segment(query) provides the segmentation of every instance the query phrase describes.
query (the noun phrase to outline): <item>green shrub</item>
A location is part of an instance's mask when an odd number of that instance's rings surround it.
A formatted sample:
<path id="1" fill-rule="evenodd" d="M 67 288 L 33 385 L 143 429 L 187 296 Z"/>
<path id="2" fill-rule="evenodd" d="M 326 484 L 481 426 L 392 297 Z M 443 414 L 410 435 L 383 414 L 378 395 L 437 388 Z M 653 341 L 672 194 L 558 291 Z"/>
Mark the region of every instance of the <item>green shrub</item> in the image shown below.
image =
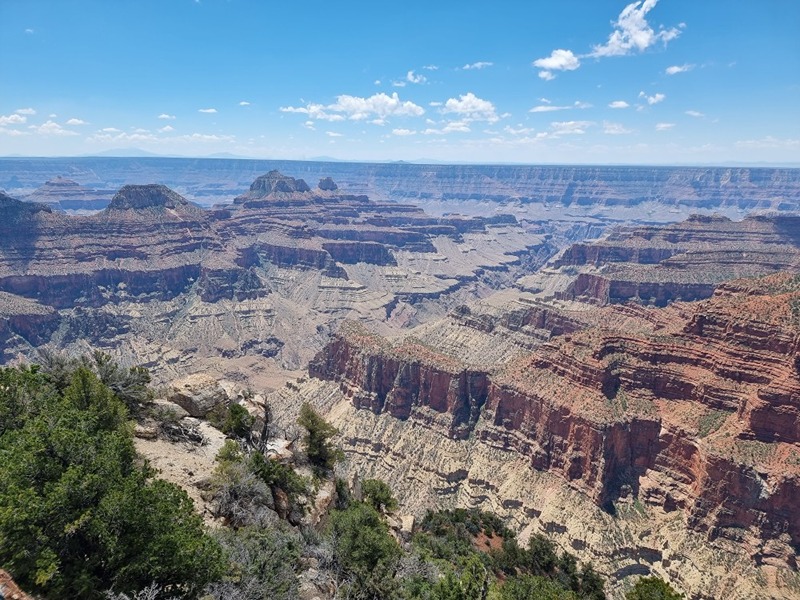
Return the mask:
<path id="1" fill-rule="evenodd" d="M 306 402 L 302 406 L 298 420 L 298 424 L 307 430 L 303 442 L 309 462 L 315 469 L 320 476 L 331 471 L 336 463 L 344 458 L 342 450 L 331 443 L 330 439 L 337 434 L 338 430 L 328 423 Z"/>
<path id="2" fill-rule="evenodd" d="M 635 585 L 625 596 L 626 600 L 683 600 L 683 595 L 674 590 L 669 584 L 659 577 L 652 576 L 639 579 Z"/>
<path id="3" fill-rule="evenodd" d="M 362 490 L 365 502 L 367 502 L 374 508 L 380 512 L 392 512 L 396 510 L 398 506 L 397 500 L 392 495 L 391 490 L 387 484 L 381 480 L 375 479 L 367 479 L 362 482 Z"/>

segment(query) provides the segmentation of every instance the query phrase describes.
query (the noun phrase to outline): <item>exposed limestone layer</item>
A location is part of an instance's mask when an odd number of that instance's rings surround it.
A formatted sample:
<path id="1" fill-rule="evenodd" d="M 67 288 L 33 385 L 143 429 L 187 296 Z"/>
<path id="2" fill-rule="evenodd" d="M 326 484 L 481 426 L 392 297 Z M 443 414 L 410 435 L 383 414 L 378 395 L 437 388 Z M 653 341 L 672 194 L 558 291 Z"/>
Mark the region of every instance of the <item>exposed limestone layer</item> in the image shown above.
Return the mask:
<path id="1" fill-rule="evenodd" d="M 624 502 L 643 502 L 665 516 L 676 512 L 692 531 L 703 533 L 714 549 L 736 543 L 756 565 L 770 565 L 782 573 L 797 570 L 796 553 L 800 545 L 800 516 L 792 499 L 800 496 L 800 379 L 797 366 L 800 353 L 800 278 L 781 273 L 761 280 L 740 280 L 720 287 L 712 299 L 694 304 L 679 303 L 664 309 L 607 306 L 583 322 L 578 311 L 555 320 L 542 307 L 521 308 L 515 320 L 559 329 L 563 334 L 536 346 L 533 352 L 508 353 L 482 369 L 458 360 L 453 352 L 438 349 L 427 325 L 425 340 L 410 336 L 392 343 L 349 323 L 310 364 L 310 375 L 337 382 L 353 407 L 404 421 L 403 432 L 422 427 L 444 438 L 482 445 L 523 458 L 530 472 L 552 474 L 611 514 Z M 490 318 L 464 319 L 463 310 L 458 316 L 476 339 L 503 335 Z M 389 441 L 377 454 L 395 452 Z M 467 477 L 467 463 L 456 483 Z"/>
<path id="2" fill-rule="evenodd" d="M 635 301 L 662 306 L 674 300 L 695 300 L 709 297 L 718 283 L 735 278 L 756 276 L 800 266 L 800 216 L 748 217 L 738 223 L 723 217 L 694 216 L 686 221 L 666 226 L 643 226 L 620 228 L 601 240 L 571 245 L 551 266 L 555 268 L 582 270 L 572 285 L 558 296 L 563 298 L 591 300 L 599 303 Z"/>
<path id="3" fill-rule="evenodd" d="M 439 316 L 453 304 L 486 294 L 494 285 L 509 284 L 518 276 L 535 269 L 555 251 L 559 240 L 545 241 L 545 227 L 518 224 L 512 216 L 434 218 L 413 206 L 374 202 L 338 191 L 334 181 L 322 179 L 322 188 L 311 190 L 304 181 L 272 172 L 255 181 L 249 197 L 205 212 L 163 185 L 127 185 L 120 189 L 106 210 L 90 216 L 67 216 L 41 204 L 0 197 L 0 303 L 4 319 L 0 325 L 0 360 L 5 361 L 47 343 L 85 351 L 84 343 L 121 353 L 131 361 L 151 363 L 173 376 L 196 370 L 222 356 L 215 370 L 263 373 L 255 359 L 269 359 L 276 370 L 301 368 L 322 346 L 331 327 L 346 316 L 363 319 L 388 331 Z"/>
<path id="4" fill-rule="evenodd" d="M 114 190 L 102 189 L 95 189 L 91 187 L 82 185 L 71 179 L 58 176 L 47 181 L 43 185 L 24 197 L 25 202 L 43 203 L 54 208 L 62 210 L 101 210 L 105 208 L 114 194 Z"/>

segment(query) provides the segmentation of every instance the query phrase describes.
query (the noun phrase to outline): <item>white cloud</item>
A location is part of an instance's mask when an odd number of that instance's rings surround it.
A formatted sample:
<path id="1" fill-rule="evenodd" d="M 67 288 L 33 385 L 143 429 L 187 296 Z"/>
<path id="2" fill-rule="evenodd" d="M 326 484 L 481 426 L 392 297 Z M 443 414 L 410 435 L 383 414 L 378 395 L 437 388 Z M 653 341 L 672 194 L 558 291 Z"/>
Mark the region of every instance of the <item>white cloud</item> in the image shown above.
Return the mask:
<path id="1" fill-rule="evenodd" d="M 29 133 L 27 132 L 15 129 L 8 129 L 0 126 L 0 134 L 8 135 L 13 137 L 29 135 Z"/>
<path id="2" fill-rule="evenodd" d="M 462 68 L 464 70 L 479 70 L 493 66 L 495 64 L 492 62 L 483 61 L 479 61 L 474 63 L 469 64 L 465 64 Z"/>
<path id="3" fill-rule="evenodd" d="M 118 129 L 113 127 L 107 127 L 109 128 L 105 128 L 101 129 L 101 132 L 110 133 L 118 133 L 122 131 Z"/>
<path id="4" fill-rule="evenodd" d="M 438 128 L 429 128 L 421 132 L 425 135 L 441 135 L 451 133 L 467 133 L 472 132 L 466 121 L 452 121 L 445 123 L 444 127 Z"/>
<path id="5" fill-rule="evenodd" d="M 84 125 L 88 125 L 89 123 L 80 119 L 76 118 L 72 118 L 66 121 L 66 125 L 75 126 Z"/>
<path id="6" fill-rule="evenodd" d="M 504 131 L 512 135 L 518 136 L 521 135 L 531 135 L 535 130 L 531 128 L 527 128 L 520 126 L 516 129 L 510 126 L 505 126 Z"/>
<path id="7" fill-rule="evenodd" d="M 31 28 L 27 28 L 23 31 L 27 34 L 30 35 L 34 34 L 35 30 Z"/>
<path id="8" fill-rule="evenodd" d="M 789 138 L 783 139 L 776 138 L 772 136 L 767 136 L 763 138 L 754 140 L 741 140 L 736 142 L 736 147 L 766 149 L 766 148 L 795 149 L 800 149 L 800 139 L 793 139 Z"/>
<path id="9" fill-rule="evenodd" d="M 552 73 L 553 70 L 571 71 L 580 68 L 580 59 L 571 50 L 557 49 L 552 51 L 551 56 L 534 60 L 532 65 L 543 70 L 539 72 L 539 77 L 547 81 L 551 80 L 556 77 Z"/>
<path id="10" fill-rule="evenodd" d="M 485 121 L 493 123 L 499 120 L 495 107 L 492 102 L 477 97 L 471 91 L 464 95 L 460 95 L 459 99 L 451 98 L 446 101 L 441 111 L 446 114 L 451 113 L 458 114 L 464 119 L 476 121 Z"/>
<path id="11" fill-rule="evenodd" d="M 614 109 L 624 109 L 629 107 L 630 106 L 626 101 L 622 100 L 617 100 L 610 103 L 609 103 L 608 107 Z"/>
<path id="12" fill-rule="evenodd" d="M 665 94 L 657 93 L 652 96 L 648 96 L 645 92 L 641 91 L 637 97 L 647 100 L 646 101 L 649 105 L 653 105 L 657 104 L 661 102 L 666 98 Z"/>
<path id="13" fill-rule="evenodd" d="M 551 125 L 552 134 L 557 136 L 560 135 L 567 135 L 584 134 L 588 128 L 595 123 L 588 121 L 565 121 L 563 122 L 552 122 Z"/>
<path id="14" fill-rule="evenodd" d="M 685 72 L 692 70 L 696 66 L 693 64 L 686 64 L 682 65 L 669 66 L 664 72 L 669 75 L 673 75 Z"/>
<path id="15" fill-rule="evenodd" d="M 50 113 L 52 114 L 49 114 L 49 118 L 52 119 L 57 118 L 58 115 L 54 113 Z"/>
<path id="16" fill-rule="evenodd" d="M 376 79 L 374 82 L 374 85 L 378 86 L 381 85 L 381 81 L 380 79 Z"/>
<path id="17" fill-rule="evenodd" d="M 409 82 L 415 84 L 421 84 L 426 82 L 427 78 L 423 75 L 417 74 L 412 70 L 409 70 L 405 79 Z"/>
<path id="18" fill-rule="evenodd" d="M 590 108 L 593 106 L 587 102 L 577 101 L 573 105 L 561 106 L 553 105 L 549 103 L 536 106 L 528 111 L 532 113 L 542 113 L 551 112 L 574 109 L 585 109 Z"/>
<path id="19" fill-rule="evenodd" d="M 432 65 L 427 65 L 422 67 L 424 70 L 435 71 L 439 69 L 440 68 L 436 65 L 430 64 Z"/>
<path id="20" fill-rule="evenodd" d="M 429 106 L 434 107 L 439 107 L 443 105 L 443 103 L 439 101 L 431 101 L 430 103 L 429 101 Z"/>
<path id="21" fill-rule="evenodd" d="M 397 128 L 392 130 L 392 134 L 398 136 L 406 136 L 415 135 L 417 132 L 414 130 L 412 130 L 404 128 Z"/>
<path id="22" fill-rule="evenodd" d="M 406 81 L 393 81 L 392 84 L 393 87 L 397 87 L 402 88 L 406 87 L 407 83 Z"/>
<path id="23" fill-rule="evenodd" d="M 316 130 L 314 126 L 314 122 L 310 120 L 309 120 L 305 122 L 304 122 L 303 126 L 308 129 L 314 131 Z"/>
<path id="24" fill-rule="evenodd" d="M 60 125 L 52 120 L 48 120 L 43 124 L 39 126 L 29 126 L 36 133 L 40 135 L 52 136 L 71 136 L 78 135 L 78 133 L 70 130 L 65 129 Z"/>
<path id="25" fill-rule="evenodd" d="M 251 103 L 247 101 L 241 101 L 238 103 L 240 107 L 241 106 L 245 107 L 246 106 L 250 106 Z"/>
<path id="26" fill-rule="evenodd" d="M 167 125 L 163 127 L 159 129 L 158 128 L 158 132 L 163 133 L 168 133 L 174 131 L 174 129 L 172 126 L 168 125 Z"/>
<path id="27" fill-rule="evenodd" d="M 336 103 L 328 105 L 310 103 L 303 107 L 280 107 L 281 112 L 306 114 L 312 120 L 342 121 L 346 119 L 353 120 L 365 120 L 375 117 L 382 119 L 393 117 L 406 117 L 421 116 L 425 112 L 423 108 L 410 101 L 401 101 L 396 92 L 390 96 L 384 93 L 379 93 L 369 97 L 361 97 L 346 95 L 338 95 Z"/>
<path id="28" fill-rule="evenodd" d="M 330 131 L 326 131 L 326 135 L 330 137 L 343 137 L 343 134 L 341 133 Z"/>
<path id="29" fill-rule="evenodd" d="M 632 132 L 631 130 L 625 128 L 622 124 L 607 121 L 603 121 L 603 133 L 610 135 L 617 135 L 628 134 Z"/>
<path id="30" fill-rule="evenodd" d="M 198 112 L 208 114 L 213 114 L 217 113 L 217 109 L 213 108 L 207 108 L 203 109 L 198 109 Z"/>
<path id="31" fill-rule="evenodd" d="M 697 118 L 701 118 L 705 117 L 704 113 L 698 111 L 692 110 L 688 110 L 684 112 L 686 115 Z"/>
<path id="32" fill-rule="evenodd" d="M 657 33 L 650 26 L 646 18 L 647 13 L 655 7 L 659 0 L 637 0 L 624 8 L 614 24 L 615 28 L 605 44 L 594 46 L 589 56 L 594 57 L 619 56 L 627 55 L 634 51 L 642 52 L 651 46 L 659 42 L 666 44 L 680 35 L 680 30 L 676 28 L 660 28 Z"/>
<path id="33" fill-rule="evenodd" d="M 539 99 L 542 104 L 549 104 L 553 103 L 547 98 L 543 97 Z"/>
<path id="34" fill-rule="evenodd" d="M 167 113 L 162 113 L 157 117 L 158 119 L 167 120 L 173 120 L 177 117 L 175 115 L 165 114 Z"/>
<path id="35" fill-rule="evenodd" d="M 36 114 L 36 110 L 32 108 L 28 107 L 29 108 L 23 108 L 15 110 L 15 113 L 21 115 L 34 115 Z"/>
<path id="36" fill-rule="evenodd" d="M 669 123 L 663 122 L 661 123 L 657 123 L 655 127 L 656 132 L 657 131 L 666 131 L 671 129 L 676 126 L 675 125 L 674 123 Z"/>
<path id="37" fill-rule="evenodd" d="M 13 114 L 6 116 L 0 115 L 0 126 L 11 125 L 23 124 L 27 122 L 27 117 L 17 114 Z"/>

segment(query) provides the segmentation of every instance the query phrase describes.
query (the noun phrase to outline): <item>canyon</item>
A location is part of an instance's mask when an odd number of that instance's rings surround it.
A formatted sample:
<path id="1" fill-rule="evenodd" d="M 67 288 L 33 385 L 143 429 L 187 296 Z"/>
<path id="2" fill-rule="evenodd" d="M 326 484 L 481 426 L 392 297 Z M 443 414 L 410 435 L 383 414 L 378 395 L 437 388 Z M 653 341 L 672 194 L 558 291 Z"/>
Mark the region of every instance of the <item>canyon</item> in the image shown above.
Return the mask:
<path id="1" fill-rule="evenodd" d="M 107 350 L 123 363 L 148 366 L 158 386 L 199 371 L 269 402 L 281 427 L 292 428 L 302 402 L 308 401 L 336 426 L 347 457 L 343 472 L 387 480 L 406 511 L 420 516 L 428 507 L 475 507 L 499 513 L 524 538 L 543 531 L 609 577 L 612 598 L 624 591 L 631 575 L 661 574 L 693 598 L 800 598 L 800 517 L 795 504 L 800 491 L 800 258 L 800 172 L 791 169 L 459 166 L 398 164 L 296 163 L 245 161 L 89 158 L 85 159 L 0 159 L 0 183 L 15 194 L 0 194 L 0 363 L 35 360 L 40 349 Z"/>

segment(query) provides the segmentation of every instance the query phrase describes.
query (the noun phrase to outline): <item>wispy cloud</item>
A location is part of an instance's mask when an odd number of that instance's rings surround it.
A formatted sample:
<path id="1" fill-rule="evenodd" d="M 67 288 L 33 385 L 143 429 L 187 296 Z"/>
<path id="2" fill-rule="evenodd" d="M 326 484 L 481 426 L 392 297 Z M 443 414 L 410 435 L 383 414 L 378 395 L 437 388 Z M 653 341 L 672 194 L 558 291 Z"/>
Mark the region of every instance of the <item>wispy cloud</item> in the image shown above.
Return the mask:
<path id="1" fill-rule="evenodd" d="M 800 149 L 800 139 L 796 139 L 786 138 L 782 139 L 771 136 L 767 136 L 759 139 L 737 141 L 735 145 L 738 147 L 763 149 L 768 148 L 793 149 L 793 150 Z"/>
<path id="2" fill-rule="evenodd" d="M 494 64 L 493 62 L 483 61 L 473 63 L 469 64 L 465 64 L 462 68 L 464 70 L 479 70 L 487 68 L 493 66 Z"/>
<path id="3" fill-rule="evenodd" d="M 240 101 L 238 104 L 243 107 L 250 106 L 251 103 L 247 101 Z"/>
<path id="4" fill-rule="evenodd" d="M 35 33 L 35 30 L 32 28 L 26 28 L 24 31 L 25 34 L 31 35 Z"/>
<path id="5" fill-rule="evenodd" d="M 330 137 L 343 137 L 343 134 L 338 132 L 330 131 L 326 131 L 326 135 Z"/>
<path id="6" fill-rule="evenodd" d="M 530 109 L 529 112 L 534 113 L 540 113 L 553 112 L 574 109 L 587 109 L 593 106 L 589 103 L 577 101 L 574 104 L 563 106 L 554 105 L 550 103 L 538 105 Z"/>
<path id="7" fill-rule="evenodd" d="M 439 69 L 440 68 L 436 65 L 431 64 L 422 67 L 424 70 L 435 71 Z"/>
<path id="8" fill-rule="evenodd" d="M 24 108 L 18 109 L 14 111 L 16 114 L 23 115 L 31 116 L 36 114 L 36 110 L 32 108 L 28 107 Z"/>
<path id="9" fill-rule="evenodd" d="M 595 124 L 590 121 L 564 121 L 562 122 L 552 122 L 551 127 L 552 135 L 556 136 L 567 135 L 578 135 L 585 134 L 587 129 Z"/>
<path id="10" fill-rule="evenodd" d="M 73 126 L 88 125 L 89 123 L 81 119 L 76 118 L 72 118 L 68 120 L 67 120 L 65 124 L 71 126 Z"/>
<path id="11" fill-rule="evenodd" d="M 216 108 L 205 108 L 203 109 L 198 109 L 198 112 L 208 114 L 214 114 L 218 112 Z"/>
<path id="12" fill-rule="evenodd" d="M 158 129 L 158 132 L 163 133 L 168 133 L 174 131 L 173 127 L 169 125 L 167 125 L 163 127 Z"/>
<path id="13" fill-rule="evenodd" d="M 648 22 L 646 16 L 657 4 L 659 0 L 638 0 L 626 6 L 613 24 L 613 30 L 605 43 L 594 45 L 589 53 L 582 55 L 577 55 L 570 49 L 555 49 L 550 56 L 533 61 L 533 66 L 542 69 L 539 73 L 539 77 L 547 81 L 556 78 L 552 71 L 572 71 L 581 67 L 581 58 L 602 58 L 612 56 L 622 56 L 644 51 L 659 42 L 666 44 L 679 36 L 684 25 L 666 28 L 661 25 L 656 32 Z"/>
<path id="14" fill-rule="evenodd" d="M 385 119 L 391 117 L 408 117 L 421 116 L 425 112 L 423 108 L 410 101 L 401 101 L 396 92 L 390 96 L 384 93 L 375 94 L 369 97 L 361 97 L 346 95 L 337 96 L 337 103 L 326 105 L 311 103 L 298 107 L 280 107 L 280 112 L 305 114 L 312 120 L 341 121 L 347 119 L 356 121 L 374 118 Z"/>
<path id="15" fill-rule="evenodd" d="M 614 25 L 614 30 L 610 35 L 606 43 L 594 46 L 592 52 L 588 55 L 594 57 L 621 56 L 629 54 L 635 51 L 642 52 L 660 41 L 666 44 L 680 35 L 680 29 L 674 27 L 668 28 L 660 28 L 658 32 L 654 31 L 650 26 L 646 18 L 647 13 L 655 7 L 659 0 L 640 0 L 627 5 L 620 14 Z"/>
<path id="16" fill-rule="evenodd" d="M 661 122 L 662 123 L 657 123 L 655 126 L 655 130 L 660 132 L 661 131 L 666 131 L 671 129 L 675 127 L 675 123 L 671 123 Z"/>
<path id="17" fill-rule="evenodd" d="M 452 113 L 458 115 L 464 119 L 475 121 L 486 121 L 492 123 L 497 122 L 500 117 L 496 114 L 496 109 L 492 102 L 480 98 L 470 92 L 464 95 L 460 95 L 458 99 L 454 98 L 448 99 L 440 111 L 445 114 Z"/>
<path id="18" fill-rule="evenodd" d="M 27 121 L 27 117 L 19 114 L 13 114 L 5 116 L 0 115 L 0 126 L 13 125 L 25 124 Z"/>
<path id="19" fill-rule="evenodd" d="M 623 100 L 617 100 L 610 103 L 609 103 L 608 107 L 614 109 L 622 109 L 629 108 L 630 104 Z"/>
<path id="20" fill-rule="evenodd" d="M 51 120 L 47 120 L 44 124 L 37 126 L 32 125 L 28 127 L 36 134 L 48 136 L 73 136 L 78 135 L 78 133 L 64 128 L 59 124 Z"/>
<path id="21" fill-rule="evenodd" d="M 624 127 L 622 124 L 608 121 L 603 121 L 603 130 L 604 134 L 613 135 L 620 135 L 632 133 L 632 131 Z"/>
<path id="22" fill-rule="evenodd" d="M 665 94 L 661 93 L 657 93 L 651 96 L 647 95 L 644 91 L 641 91 L 638 96 L 640 98 L 645 100 L 648 105 L 653 105 L 657 104 L 661 102 L 666 98 Z"/>
<path id="23" fill-rule="evenodd" d="M 668 75 L 673 75 L 686 72 L 691 70 L 696 66 L 693 64 L 686 64 L 682 65 L 678 65 L 670 66 L 664 71 Z"/>
<path id="24" fill-rule="evenodd" d="M 408 136 L 415 135 L 417 132 L 414 130 L 412 130 L 404 128 L 396 128 L 392 130 L 392 134 L 398 136 Z"/>
<path id="25" fill-rule="evenodd" d="M 169 114 L 163 113 L 157 117 L 158 119 L 167 120 L 174 120 L 177 116 Z"/>
<path id="26" fill-rule="evenodd" d="M 686 116 L 687 115 L 696 118 L 701 118 L 705 117 L 705 114 L 701 112 L 693 110 L 689 110 L 685 111 Z"/>
<path id="27" fill-rule="evenodd" d="M 463 121 L 453 121 L 445 123 L 443 127 L 425 129 L 422 133 L 425 135 L 442 135 L 452 133 L 469 133 L 471 130 L 467 122 Z"/>

